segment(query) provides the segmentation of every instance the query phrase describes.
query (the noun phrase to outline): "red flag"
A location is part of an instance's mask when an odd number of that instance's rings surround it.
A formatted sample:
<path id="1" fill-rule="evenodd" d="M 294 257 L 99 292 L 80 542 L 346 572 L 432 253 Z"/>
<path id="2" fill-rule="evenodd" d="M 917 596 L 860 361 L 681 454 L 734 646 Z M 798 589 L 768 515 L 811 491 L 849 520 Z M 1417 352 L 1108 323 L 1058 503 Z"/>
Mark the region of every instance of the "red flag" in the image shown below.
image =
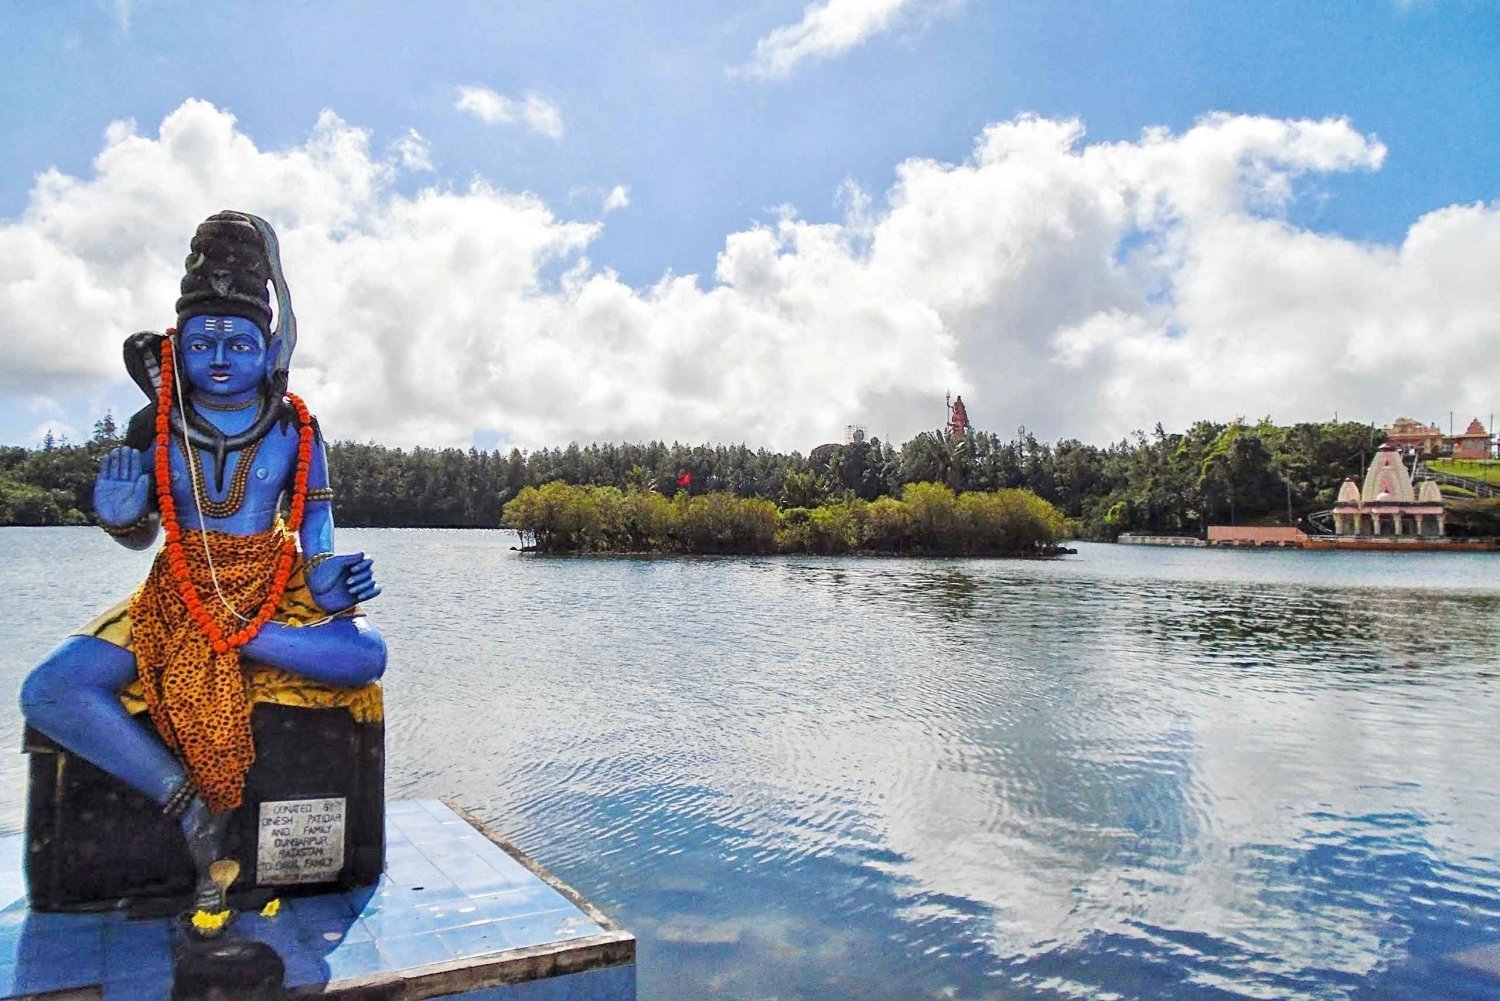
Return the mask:
<path id="1" fill-rule="evenodd" d="M 692 476 L 690 470 L 683 470 L 677 478 L 677 484 L 681 487 L 685 488 L 690 486 L 692 481 Z"/>

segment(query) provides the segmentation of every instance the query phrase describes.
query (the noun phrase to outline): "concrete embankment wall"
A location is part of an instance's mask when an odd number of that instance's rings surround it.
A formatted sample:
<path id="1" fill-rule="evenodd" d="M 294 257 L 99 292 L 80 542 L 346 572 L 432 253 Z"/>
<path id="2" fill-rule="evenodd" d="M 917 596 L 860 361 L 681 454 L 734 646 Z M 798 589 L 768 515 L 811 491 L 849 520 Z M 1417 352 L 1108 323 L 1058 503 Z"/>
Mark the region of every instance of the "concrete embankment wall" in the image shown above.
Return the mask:
<path id="1" fill-rule="evenodd" d="M 1123 533 L 1117 538 L 1118 543 L 1141 545 L 1188 547 L 1204 547 L 1207 543 L 1203 540 L 1191 536 L 1153 535 L 1134 533 Z"/>
<path id="2" fill-rule="evenodd" d="M 1123 533 L 1117 541 L 1124 544 L 1175 547 L 1214 547 L 1331 549 L 1378 551 L 1500 551 L 1500 542 L 1494 539 L 1442 538 L 1411 536 L 1310 536 L 1296 528 L 1283 526 L 1210 526 L 1207 541 L 1190 536 Z"/>

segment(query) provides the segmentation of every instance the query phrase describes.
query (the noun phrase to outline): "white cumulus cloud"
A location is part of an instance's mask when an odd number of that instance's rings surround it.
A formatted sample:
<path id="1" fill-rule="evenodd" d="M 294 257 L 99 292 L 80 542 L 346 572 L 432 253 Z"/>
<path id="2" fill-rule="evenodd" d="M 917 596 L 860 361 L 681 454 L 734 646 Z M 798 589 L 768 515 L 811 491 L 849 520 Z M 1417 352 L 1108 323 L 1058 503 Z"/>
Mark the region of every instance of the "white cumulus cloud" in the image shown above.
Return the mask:
<path id="1" fill-rule="evenodd" d="M 602 205 L 603 211 L 607 213 L 628 207 L 630 203 L 629 190 L 628 186 L 622 185 L 615 185 L 606 195 Z"/>
<path id="2" fill-rule="evenodd" d="M 430 143 L 414 129 L 409 129 L 404 135 L 393 143 L 391 148 L 395 158 L 403 168 L 415 171 L 432 171 L 434 167 Z"/>
<path id="3" fill-rule="evenodd" d="M 277 225 L 302 333 L 292 379 L 333 435 L 401 444 L 467 444 L 478 431 L 529 447 L 588 440 L 717 440 L 805 450 L 858 423 L 899 440 L 942 422 L 945 391 L 963 392 L 977 426 L 1007 434 L 1022 423 L 1043 436 L 1103 441 L 1137 428 L 1268 414 L 1282 420 L 1488 413 L 1499 372 L 1500 295 L 1489 264 L 1500 254 L 1500 207 L 1485 203 L 1439 207 L 1414 222 L 1399 244 L 1365 244 L 1292 225 L 1286 214 L 1309 175 L 1379 168 L 1386 149 L 1345 122 L 1211 115 L 1181 134 L 1152 129 L 1133 142 L 1086 144 L 1080 123 L 1027 117 L 987 126 L 964 162 L 903 161 L 889 190 L 873 195 L 845 186 L 846 219 L 809 222 L 790 210 L 767 224 L 727 234 L 712 275 L 669 275 L 635 288 L 587 256 L 604 224 L 563 219 L 537 196 L 504 191 L 480 178 L 459 189 L 437 182 L 404 195 L 397 177 L 420 166 L 398 146 L 372 154 L 369 134 L 326 111 L 300 146 L 263 150 L 222 110 L 195 99 L 174 110 L 151 136 L 124 122 L 111 127 L 88 176 L 41 173 L 20 216 L 0 223 L 0 392 L 70 400 L 122 379 L 118 343 L 132 330 L 169 325 L 182 261 L 195 223 L 223 207 L 257 212 Z"/>
<path id="4" fill-rule="evenodd" d="M 799 22 L 778 27 L 757 41 L 754 55 L 748 63 L 733 70 L 735 74 L 768 79 L 780 79 L 790 76 L 798 65 L 810 60 L 828 59 L 843 54 L 902 23 L 903 17 L 919 10 L 933 10 L 956 5 L 950 1 L 941 3 L 934 0 L 817 0 L 807 6 Z"/>
<path id="5" fill-rule="evenodd" d="M 529 91 L 520 98 L 514 98 L 503 95 L 488 87 L 467 85 L 458 87 L 458 98 L 455 103 L 456 108 L 469 114 L 488 124 L 522 124 L 554 140 L 562 138 L 565 130 L 561 113 L 557 106 L 540 95 Z"/>

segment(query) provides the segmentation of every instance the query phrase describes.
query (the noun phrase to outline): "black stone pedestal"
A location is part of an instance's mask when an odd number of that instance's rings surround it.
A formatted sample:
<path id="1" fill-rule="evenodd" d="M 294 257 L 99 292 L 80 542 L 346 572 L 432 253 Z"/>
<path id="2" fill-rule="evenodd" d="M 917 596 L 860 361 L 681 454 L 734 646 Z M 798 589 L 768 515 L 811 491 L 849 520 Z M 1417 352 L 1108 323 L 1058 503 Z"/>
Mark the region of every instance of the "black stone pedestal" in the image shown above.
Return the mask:
<path id="1" fill-rule="evenodd" d="M 175 950 L 171 1001 L 285 1001 L 284 985 L 285 965 L 281 958 L 271 947 L 258 941 L 229 938 L 204 941 L 188 938 Z"/>
<path id="2" fill-rule="evenodd" d="M 261 886 L 264 894 L 345 890 L 377 882 L 384 864 L 384 789 L 383 724 L 357 723 L 345 708 L 318 709 L 259 704 L 251 715 L 258 757 L 247 778 L 244 803 L 230 818 L 226 849 L 241 865 L 241 875 L 231 891 L 231 899 Z M 31 909 L 39 911 L 129 908 L 146 911 L 185 907 L 193 889 L 193 872 L 178 825 L 162 816 L 158 806 L 90 763 L 74 756 L 28 727 L 25 748 L 30 756 L 26 867 Z M 136 725 L 151 726 L 143 713 Z M 337 832 L 342 827 L 341 862 Z"/>

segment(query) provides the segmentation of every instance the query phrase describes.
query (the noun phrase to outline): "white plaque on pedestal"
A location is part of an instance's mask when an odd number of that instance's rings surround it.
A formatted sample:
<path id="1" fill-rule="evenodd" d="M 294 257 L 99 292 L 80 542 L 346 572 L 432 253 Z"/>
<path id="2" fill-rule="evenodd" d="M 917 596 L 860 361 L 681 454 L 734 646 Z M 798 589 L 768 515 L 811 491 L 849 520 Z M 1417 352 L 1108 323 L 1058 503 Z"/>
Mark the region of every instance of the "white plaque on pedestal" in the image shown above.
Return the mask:
<path id="1" fill-rule="evenodd" d="M 258 884 L 291 884 L 325 882 L 336 879 L 343 866 L 345 834 L 345 797 L 297 800 L 263 801 L 260 806 L 257 866 Z"/>

